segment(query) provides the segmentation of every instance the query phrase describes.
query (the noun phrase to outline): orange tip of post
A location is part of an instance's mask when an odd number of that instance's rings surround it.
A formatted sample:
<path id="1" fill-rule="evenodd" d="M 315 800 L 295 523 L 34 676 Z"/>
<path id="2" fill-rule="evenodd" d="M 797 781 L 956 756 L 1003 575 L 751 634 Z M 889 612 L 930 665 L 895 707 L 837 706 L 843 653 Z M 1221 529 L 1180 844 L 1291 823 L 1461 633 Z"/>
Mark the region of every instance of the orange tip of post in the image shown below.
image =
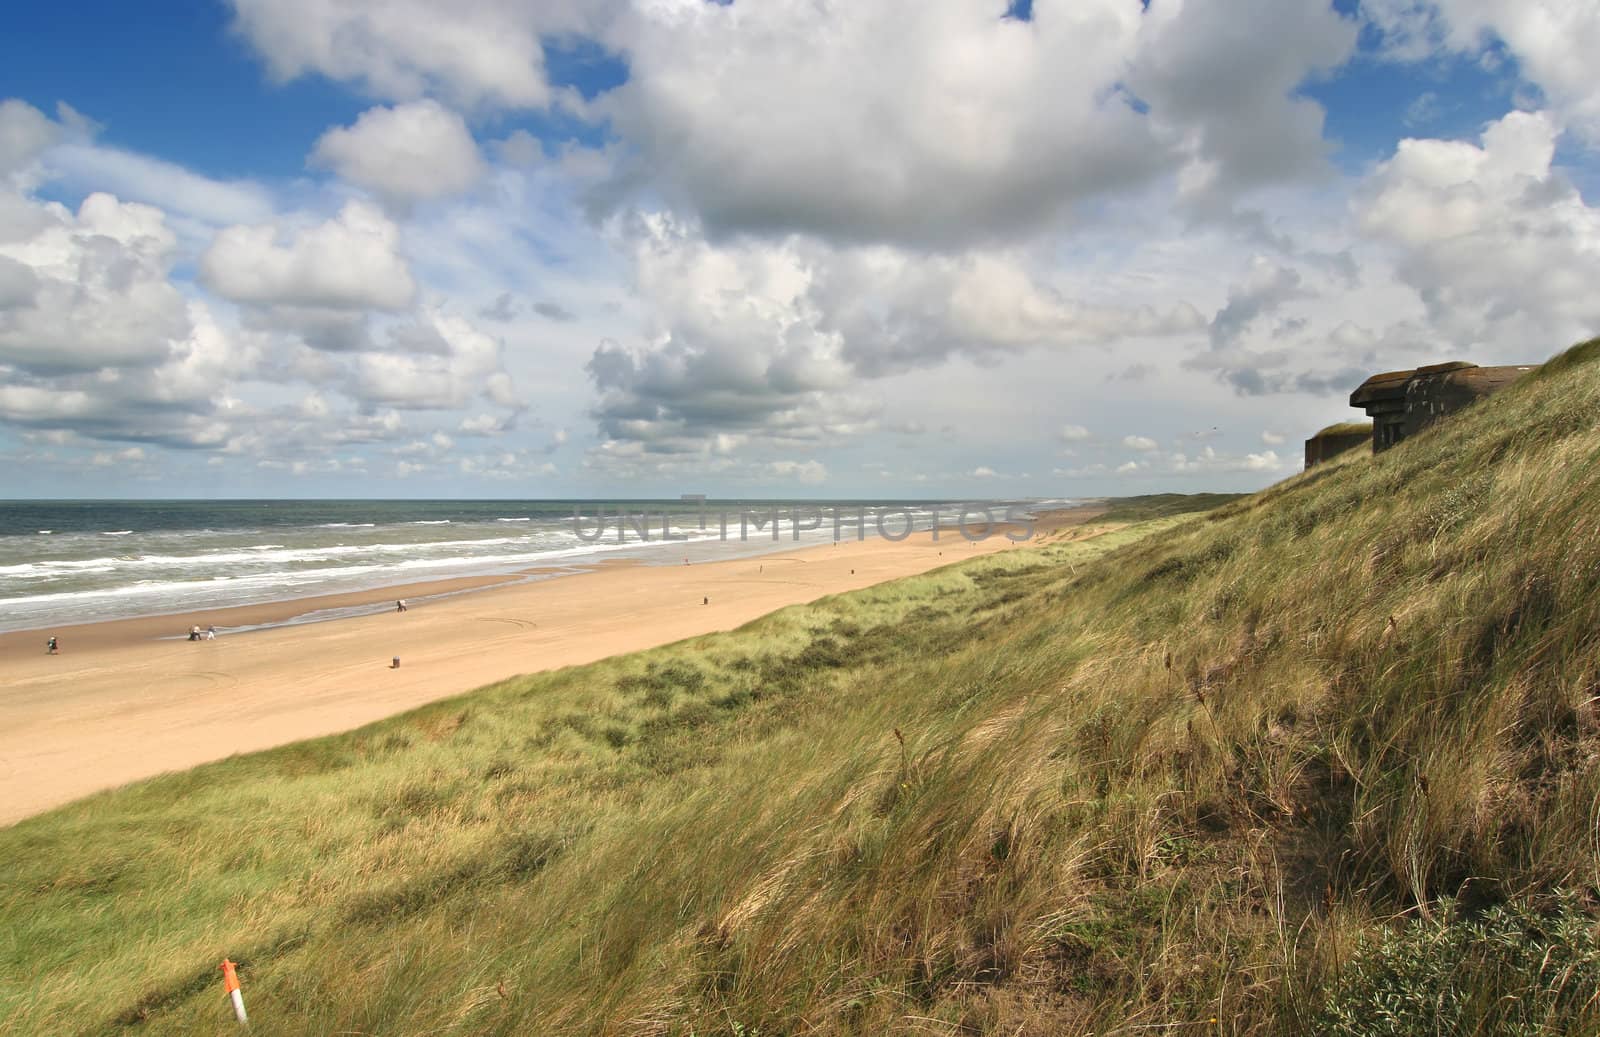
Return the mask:
<path id="1" fill-rule="evenodd" d="M 232 992 L 240 989 L 240 984 L 237 976 L 235 963 L 225 958 L 220 967 L 224 975 L 224 981 L 225 991 Z"/>

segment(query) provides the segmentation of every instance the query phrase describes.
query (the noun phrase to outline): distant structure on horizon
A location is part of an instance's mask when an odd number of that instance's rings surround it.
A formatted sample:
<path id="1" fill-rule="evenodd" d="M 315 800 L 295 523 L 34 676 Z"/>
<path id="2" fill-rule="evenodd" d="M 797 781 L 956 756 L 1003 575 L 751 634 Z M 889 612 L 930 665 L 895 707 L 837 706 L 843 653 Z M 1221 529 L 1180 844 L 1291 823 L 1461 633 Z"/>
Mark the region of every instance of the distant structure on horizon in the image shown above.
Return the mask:
<path id="1" fill-rule="evenodd" d="M 1444 417 L 1498 392 L 1536 368 L 1537 364 L 1483 367 L 1461 360 L 1412 369 L 1378 374 L 1369 378 L 1350 395 L 1350 406 L 1364 409 L 1372 419 L 1371 440 L 1374 454 L 1387 449 Z"/>

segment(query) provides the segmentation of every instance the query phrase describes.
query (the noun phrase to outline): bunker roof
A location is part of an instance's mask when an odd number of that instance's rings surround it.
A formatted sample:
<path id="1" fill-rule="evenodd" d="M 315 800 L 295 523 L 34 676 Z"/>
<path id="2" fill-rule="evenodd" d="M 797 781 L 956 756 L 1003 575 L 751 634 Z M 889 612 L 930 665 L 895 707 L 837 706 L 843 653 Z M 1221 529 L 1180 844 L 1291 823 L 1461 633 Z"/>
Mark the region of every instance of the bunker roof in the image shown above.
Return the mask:
<path id="1" fill-rule="evenodd" d="M 1382 373 L 1371 376 L 1350 395 L 1350 406 L 1361 407 L 1373 401 L 1403 397 L 1405 383 L 1417 373 L 1416 368 Z"/>

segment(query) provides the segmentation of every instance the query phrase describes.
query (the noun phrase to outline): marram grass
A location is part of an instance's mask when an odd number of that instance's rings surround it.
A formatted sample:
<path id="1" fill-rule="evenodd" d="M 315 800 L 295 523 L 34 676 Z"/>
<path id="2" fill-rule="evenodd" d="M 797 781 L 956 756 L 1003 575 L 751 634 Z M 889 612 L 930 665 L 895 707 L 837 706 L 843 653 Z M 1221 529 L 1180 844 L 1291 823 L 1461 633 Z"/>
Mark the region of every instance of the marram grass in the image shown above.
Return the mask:
<path id="1" fill-rule="evenodd" d="M 1600 1029 L 1594 918 L 1600 882 L 1600 368 L 1591 342 L 1501 394 L 1375 458 L 1355 452 L 1202 516 L 1167 518 L 973 562 L 781 612 L 731 633 L 486 688 L 354 732 L 226 761 L 100 795 L 0 831 L 0 1032 L 45 1033 L 236 1033 L 215 968 L 225 954 L 239 962 L 254 1031 L 275 1034 L 1016 1034 L 1593 1033 Z"/>

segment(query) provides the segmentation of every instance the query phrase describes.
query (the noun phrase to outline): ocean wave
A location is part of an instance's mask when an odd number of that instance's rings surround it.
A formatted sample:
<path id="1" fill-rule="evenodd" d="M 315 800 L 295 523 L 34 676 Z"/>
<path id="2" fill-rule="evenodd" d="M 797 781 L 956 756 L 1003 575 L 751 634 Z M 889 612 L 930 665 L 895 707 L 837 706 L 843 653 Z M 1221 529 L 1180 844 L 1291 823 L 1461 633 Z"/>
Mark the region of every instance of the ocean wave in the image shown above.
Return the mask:
<path id="1" fill-rule="evenodd" d="M 505 523 L 510 523 L 531 522 L 531 517 L 503 517 L 495 519 L 495 521 Z"/>
<path id="2" fill-rule="evenodd" d="M 597 539 L 583 539 L 567 524 L 534 528 L 512 535 L 411 542 L 392 541 L 364 544 L 337 544 L 291 547 L 275 543 L 238 546 L 187 552 L 98 555 L 87 558 L 48 559 L 0 564 L 0 601 L 7 594 L 30 589 L 43 590 L 54 581 L 131 581 L 144 576 L 203 579 L 220 572 L 240 577 L 283 571 L 354 571 L 367 564 L 405 567 L 409 565 L 479 567 L 505 561 L 534 564 L 543 558 L 557 558 L 618 550 L 651 550 L 676 544 L 718 539 L 714 529 L 685 541 L 664 541 L 654 525 L 650 543 L 641 542 L 630 524 L 624 543 L 616 544 L 616 525 L 608 520 L 605 532 Z M 801 535 L 802 542 L 827 538 L 827 526 Z M 779 533 L 786 542 L 792 540 L 792 525 L 779 521 Z M 753 532 L 752 539 L 768 540 L 770 528 Z M 730 525 L 729 540 L 738 540 L 737 527 Z M 690 530 L 679 525 L 680 534 Z"/>
<path id="3" fill-rule="evenodd" d="M 371 528 L 375 527 L 376 523 L 352 523 L 337 522 L 320 524 L 315 528 Z"/>
<path id="4" fill-rule="evenodd" d="M 27 579 L 88 575 L 116 572 L 117 568 L 113 560 L 93 560 L 80 562 L 26 563 L 16 565 L 0 566 L 0 579 L 9 577 Z"/>
<path id="5" fill-rule="evenodd" d="M 417 525 L 439 525 L 452 524 L 452 520 L 446 519 L 444 520 L 416 520 L 406 524 Z"/>
<path id="6" fill-rule="evenodd" d="M 218 600 L 193 600 L 194 594 L 205 599 L 204 589 L 226 584 L 227 604 L 243 604 L 253 600 L 293 597 L 308 593 L 341 593 L 359 585 L 371 588 L 393 581 L 376 582 L 366 578 L 399 572 L 425 573 L 431 570 L 455 569 L 450 575 L 478 575 L 543 565 L 549 561 L 632 550 L 651 550 L 719 539 L 715 533 L 682 541 L 641 543 L 583 544 L 562 549 L 485 555 L 406 559 L 402 561 L 293 570 L 279 570 L 237 575 L 220 575 L 171 580 L 141 580 L 117 586 L 42 593 L 0 599 L 7 608 L 60 605 L 81 602 L 167 596 L 174 608 L 222 607 Z"/>
<path id="7" fill-rule="evenodd" d="M 66 560 L 24 563 L 0 566 L 0 577 L 9 576 L 30 576 L 49 572 L 55 570 L 63 574 L 70 574 L 79 572 L 112 571 L 120 559 L 111 557 L 84 560 Z"/>
<path id="8" fill-rule="evenodd" d="M 0 581 L 0 630 L 41 629 L 57 623 L 88 622 L 136 615 L 157 616 L 333 594 L 361 592 L 430 580 L 523 573 L 541 569 L 545 574 L 579 571 L 600 559 L 617 555 L 675 564 L 685 548 L 722 539 L 715 529 L 682 540 L 641 542 L 631 537 L 623 543 L 582 542 L 567 529 L 557 535 L 539 529 L 526 536 L 497 538 L 498 549 L 477 554 L 344 556 L 307 568 L 289 568 L 287 564 L 273 564 L 270 568 L 238 567 L 227 574 L 151 569 L 90 576 L 85 582 L 54 587 L 32 583 L 30 593 L 17 595 L 31 583 Z M 777 543 L 739 545 L 735 535 L 727 545 L 744 553 L 781 549 Z"/>
<path id="9" fill-rule="evenodd" d="M 102 531 L 100 535 L 111 536 L 122 536 L 129 535 L 134 531 L 130 530 L 122 530 L 118 531 Z"/>
<path id="10" fill-rule="evenodd" d="M 40 579 L 109 571 L 172 568 L 203 568 L 242 563 L 260 564 L 329 561 L 344 558 L 359 560 L 360 556 L 390 557 L 395 555 L 451 553 L 439 561 L 475 561 L 482 556 L 473 551 L 519 544 L 534 549 L 575 542 L 577 536 L 569 531 L 540 531 L 519 536 L 406 543 L 390 542 L 360 545 L 332 545 L 317 547 L 287 548 L 282 545 L 256 545 L 249 548 L 174 555 L 151 554 L 111 556 L 74 560 L 49 560 L 0 566 L 0 578 Z"/>

